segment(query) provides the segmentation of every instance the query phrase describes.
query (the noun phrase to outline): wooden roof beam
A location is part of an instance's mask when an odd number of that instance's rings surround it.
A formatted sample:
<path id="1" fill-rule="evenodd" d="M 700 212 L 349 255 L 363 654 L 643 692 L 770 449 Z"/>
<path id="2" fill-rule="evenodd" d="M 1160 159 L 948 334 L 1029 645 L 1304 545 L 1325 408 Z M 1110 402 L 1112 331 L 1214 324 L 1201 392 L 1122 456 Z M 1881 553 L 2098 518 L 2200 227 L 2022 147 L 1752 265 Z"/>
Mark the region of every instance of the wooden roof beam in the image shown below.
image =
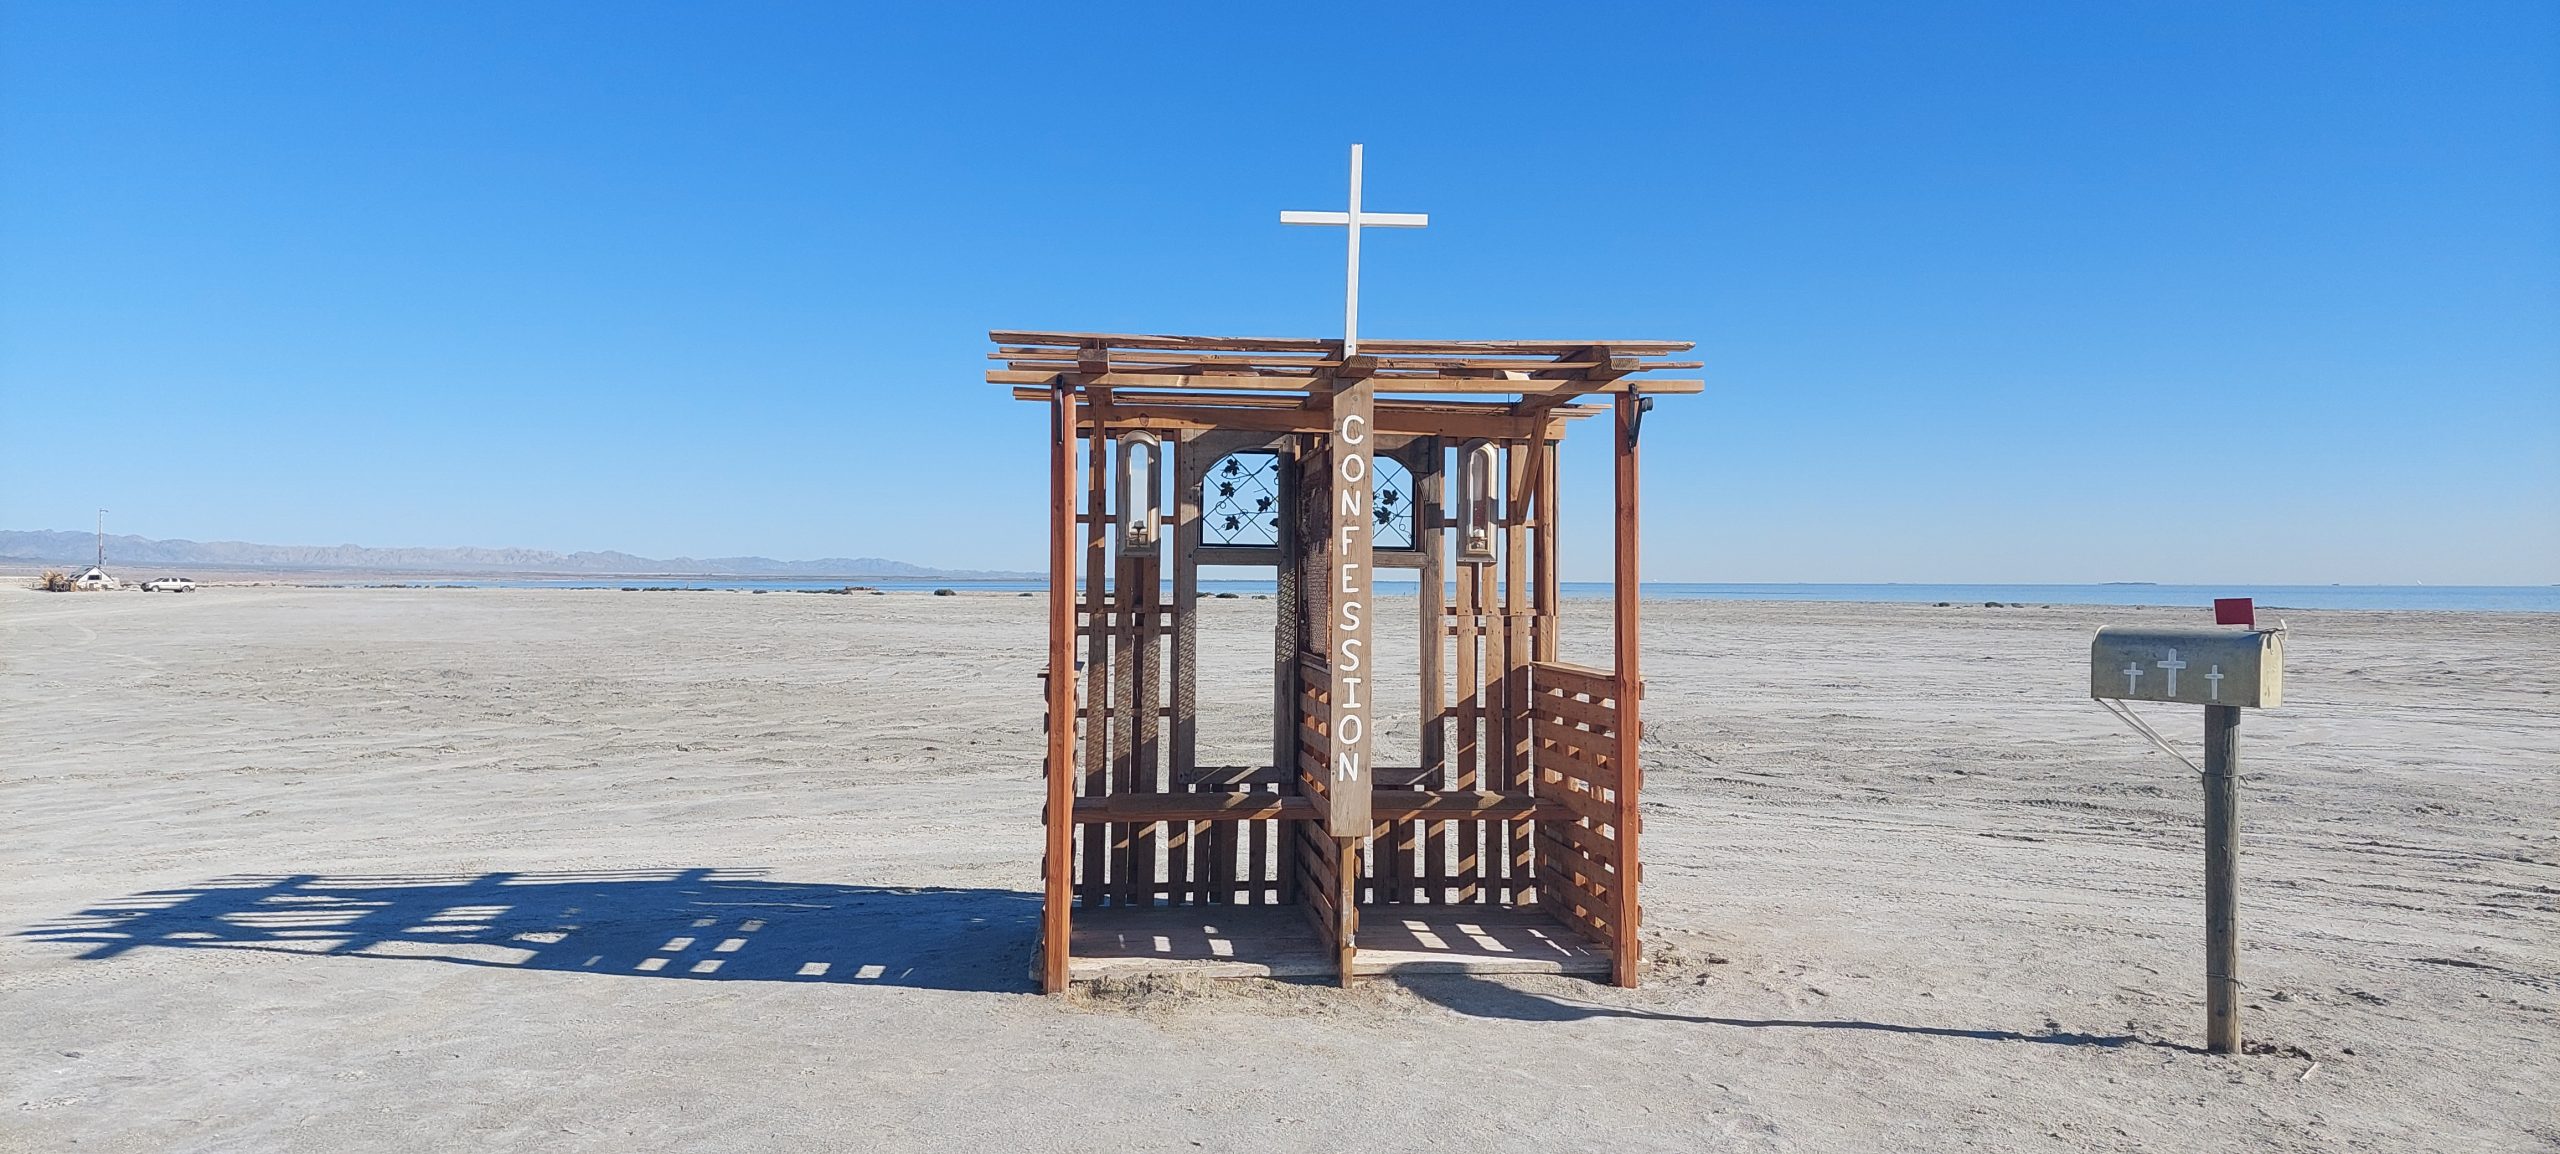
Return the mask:
<path id="1" fill-rule="evenodd" d="M 1702 393 L 1705 382 L 1697 379 L 1622 379 L 1596 383 L 1579 380 L 1518 380 L 1444 376 L 1412 377 L 1377 375 L 1373 378 L 1381 394 L 1564 395 L 1625 392 L 1630 384 L 1654 394 Z M 1219 374 L 1170 374 L 1114 371 L 1102 374 L 1066 373 L 1070 384 L 1080 387 L 1293 392 L 1325 391 L 1325 377 L 1290 377 Z M 986 383 L 1005 385 L 1047 385 L 1063 374 L 1047 370 L 991 370 L 986 373 Z"/>
<path id="2" fill-rule="evenodd" d="M 1176 405 L 1200 409 L 1251 409 L 1282 410 L 1299 408 L 1302 398 L 1285 393 L 1213 394 L 1196 392 L 1127 390 L 1113 393 L 1115 403 Z M 1513 402 L 1490 400 L 1388 398 L 1379 402 L 1381 410 L 1421 414 L 1490 415 L 1512 415 L 1518 412 Z M 1605 404 L 1558 404 L 1549 410 L 1559 415 L 1576 419 L 1610 412 Z M 1048 389 L 1018 385 L 1011 390 L 1016 400 L 1045 401 L 1051 397 Z"/>
<path id="3" fill-rule="evenodd" d="M 1115 399 L 1099 406 L 1079 401 L 1078 428 L 1185 430 L 1229 430 L 1268 433 L 1323 433 L 1330 430 L 1330 413 L 1300 408 L 1236 407 Z M 1434 436 L 1504 440 L 1561 439 L 1568 422 L 1606 411 L 1593 406 L 1576 406 L 1527 418 L 1492 406 L 1454 412 L 1434 407 L 1409 408 L 1381 403 L 1375 412 L 1378 433 L 1393 436 Z M 1026 389 L 1016 394 L 1027 399 L 1047 399 L 1045 391 Z"/>
<path id="4" fill-rule="evenodd" d="M 1206 350 L 1319 352 L 1338 347 L 1339 342 L 1316 339 L 1211 337 L 1152 334 L 1124 334 L 993 330 L 988 336 L 994 343 L 1018 345 L 1062 345 L 1072 349 L 1092 343 L 1123 348 L 1189 349 Z"/>
<path id="5" fill-rule="evenodd" d="M 1338 342 L 1299 338 L 1229 337 L 994 330 L 988 335 L 995 344 L 1017 346 L 1057 346 L 1069 351 L 1094 344 L 1120 349 L 1159 349 L 1255 352 L 1320 352 L 1338 347 Z M 1370 339 L 1362 347 L 1379 356 L 1459 356 L 1477 354 L 1553 356 L 1583 347 L 1606 346 L 1628 355 L 1657 356 L 1693 349 L 1694 342 L 1621 340 L 1402 340 Z"/>

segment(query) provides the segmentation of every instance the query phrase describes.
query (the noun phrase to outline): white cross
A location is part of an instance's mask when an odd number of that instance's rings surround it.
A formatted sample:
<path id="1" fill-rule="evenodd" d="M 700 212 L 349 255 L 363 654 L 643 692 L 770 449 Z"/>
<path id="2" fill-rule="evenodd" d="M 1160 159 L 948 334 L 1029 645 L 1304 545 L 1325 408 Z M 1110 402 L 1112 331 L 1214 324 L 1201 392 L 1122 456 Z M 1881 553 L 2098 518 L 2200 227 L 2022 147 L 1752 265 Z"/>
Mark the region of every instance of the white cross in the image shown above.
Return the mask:
<path id="1" fill-rule="evenodd" d="M 2225 675 L 2220 672 L 2218 664 L 2211 666 L 2208 674 L 2204 675 L 2209 684 L 2209 699 L 2218 701 L 2219 682 Z"/>
<path id="2" fill-rule="evenodd" d="M 2173 698 L 2177 691 L 2177 679 L 2178 671 L 2188 667 L 2189 663 L 2179 660 L 2175 648 L 2167 650 L 2167 658 L 2156 663 L 2157 667 L 2167 671 L 2167 682 L 2166 693 Z"/>
<path id="3" fill-rule="evenodd" d="M 2128 666 L 2122 671 L 2128 681 L 2127 694 L 2131 695 L 2138 690 L 2138 682 L 2144 671 L 2138 663 L 2129 662 Z"/>
<path id="4" fill-rule="evenodd" d="M 1356 326 L 1359 280 L 1360 237 L 1362 226 L 1422 228 L 1427 226 L 1427 214 L 1363 212 L 1361 202 L 1362 174 L 1362 145 L 1352 144 L 1350 159 L 1350 192 L 1347 212 L 1284 211 L 1279 215 L 1282 224 L 1346 226 L 1348 241 L 1346 295 L 1343 355 L 1347 357 L 1357 353 Z"/>

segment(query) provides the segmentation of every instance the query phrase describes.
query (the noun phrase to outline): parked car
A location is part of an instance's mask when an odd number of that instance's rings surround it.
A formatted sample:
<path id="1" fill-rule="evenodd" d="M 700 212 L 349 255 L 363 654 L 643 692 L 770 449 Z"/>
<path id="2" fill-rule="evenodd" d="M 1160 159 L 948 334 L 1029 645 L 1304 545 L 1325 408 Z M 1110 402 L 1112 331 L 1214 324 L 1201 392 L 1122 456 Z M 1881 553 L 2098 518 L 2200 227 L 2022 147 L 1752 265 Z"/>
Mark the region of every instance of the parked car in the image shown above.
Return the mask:
<path id="1" fill-rule="evenodd" d="M 196 587 L 192 580 L 184 577 L 175 577 L 150 580 L 143 583 L 141 587 L 144 592 L 176 592 L 181 593 L 191 591 Z"/>

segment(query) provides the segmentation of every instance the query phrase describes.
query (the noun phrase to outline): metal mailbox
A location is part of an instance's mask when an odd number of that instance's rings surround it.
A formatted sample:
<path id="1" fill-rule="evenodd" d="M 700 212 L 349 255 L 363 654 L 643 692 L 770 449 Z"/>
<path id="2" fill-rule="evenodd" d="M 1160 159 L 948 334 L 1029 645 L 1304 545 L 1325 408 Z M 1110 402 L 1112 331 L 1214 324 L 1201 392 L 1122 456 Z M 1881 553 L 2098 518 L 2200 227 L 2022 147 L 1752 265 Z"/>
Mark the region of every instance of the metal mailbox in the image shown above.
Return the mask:
<path id="1" fill-rule="evenodd" d="M 2274 631 L 2136 626 L 2110 626 L 2099 629 L 2091 645 L 2090 694 L 2094 698 L 2272 709 L 2282 703 L 2282 633 Z"/>

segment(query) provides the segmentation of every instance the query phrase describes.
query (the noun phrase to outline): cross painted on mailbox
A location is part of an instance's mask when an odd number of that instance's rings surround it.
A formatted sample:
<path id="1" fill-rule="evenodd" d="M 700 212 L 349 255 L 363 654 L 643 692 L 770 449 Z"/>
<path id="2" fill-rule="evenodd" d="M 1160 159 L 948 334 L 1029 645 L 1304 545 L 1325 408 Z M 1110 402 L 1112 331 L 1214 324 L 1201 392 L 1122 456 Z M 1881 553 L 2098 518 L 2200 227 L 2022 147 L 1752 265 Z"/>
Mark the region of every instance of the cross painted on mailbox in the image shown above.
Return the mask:
<path id="1" fill-rule="evenodd" d="M 2176 648 L 2170 648 L 2164 659 L 2155 663 L 2158 668 L 2166 671 L 2166 692 L 2173 697 L 2177 693 L 2178 671 L 2188 667 L 2188 663 L 2178 659 Z"/>
<path id="2" fill-rule="evenodd" d="M 1363 212 L 1362 203 L 1362 144 L 1352 144 L 1350 156 L 1350 186 L 1347 212 L 1305 211 L 1282 211 L 1279 219 L 1285 224 L 1346 226 L 1347 236 L 1347 268 L 1343 354 L 1347 358 L 1357 353 L 1357 315 L 1359 288 L 1360 240 L 1362 227 L 1428 227 L 1428 214 Z"/>
<path id="3" fill-rule="evenodd" d="M 2221 667 L 2216 663 L 2204 677 L 2209 684 L 2209 698 L 2218 702 L 2220 683 L 2225 676 L 2221 671 Z"/>
<path id="4" fill-rule="evenodd" d="M 2138 663 L 2129 663 L 2122 672 L 2127 679 L 2127 691 L 2129 695 L 2138 691 L 2139 681 L 2144 671 Z"/>

